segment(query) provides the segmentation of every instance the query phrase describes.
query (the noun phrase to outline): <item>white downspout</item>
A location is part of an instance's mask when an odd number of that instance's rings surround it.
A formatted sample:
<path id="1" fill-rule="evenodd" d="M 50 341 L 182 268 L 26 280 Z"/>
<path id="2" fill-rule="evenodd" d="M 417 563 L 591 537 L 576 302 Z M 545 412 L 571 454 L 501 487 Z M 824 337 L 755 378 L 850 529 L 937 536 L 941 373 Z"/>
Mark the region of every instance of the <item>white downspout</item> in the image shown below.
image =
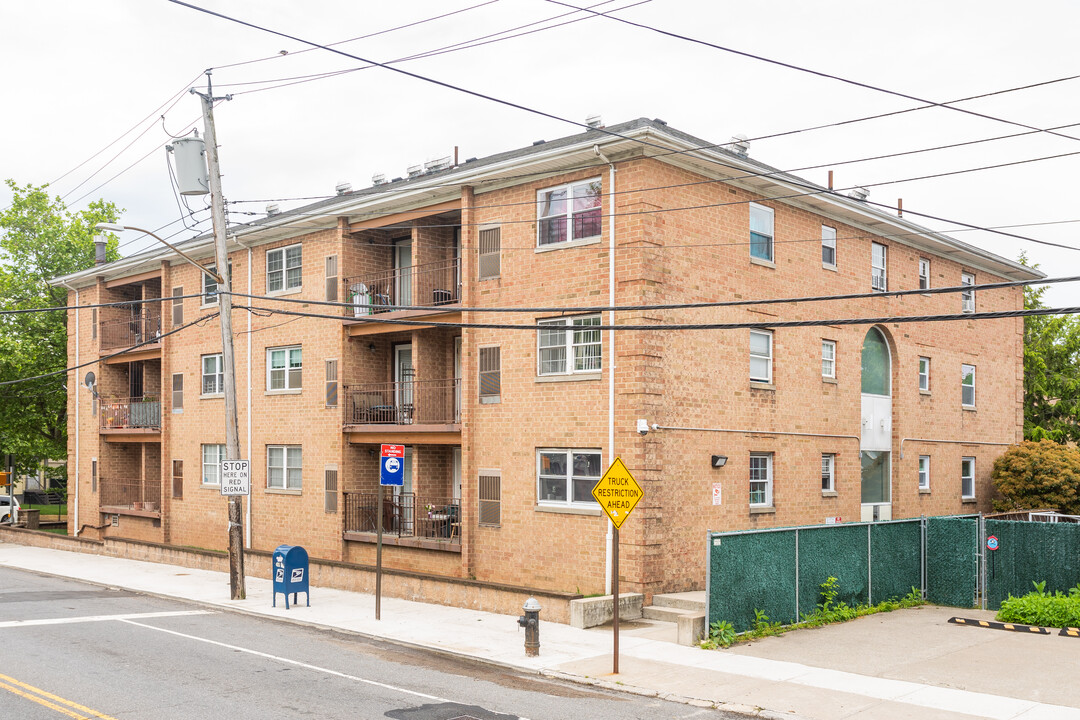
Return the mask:
<path id="1" fill-rule="evenodd" d="M 247 393 L 246 426 L 246 444 L 249 461 L 249 469 L 252 458 L 252 378 L 251 374 L 252 328 L 252 314 L 249 310 L 247 314 L 247 344 L 246 348 L 247 356 L 246 363 Z M 246 498 L 244 523 L 245 529 L 245 547 L 251 550 L 252 542 L 251 514 L 252 516 L 251 493 Z M 247 292 L 249 296 L 253 294 L 252 284 L 253 272 L 252 263 L 253 259 L 251 247 L 240 243 L 238 239 L 234 237 L 235 242 L 247 250 L 247 263 L 248 269 Z"/>
<path id="2" fill-rule="evenodd" d="M 601 151 L 595 144 L 593 149 L 596 155 L 609 165 L 609 186 L 608 190 L 609 206 L 609 306 L 613 308 L 616 302 L 615 279 L 615 216 L 615 183 L 616 167 Z M 615 460 L 615 445 L 614 441 L 615 427 L 615 331 L 609 328 L 608 333 L 609 382 L 608 387 L 608 460 L 609 464 Z M 612 546 L 613 536 L 611 523 L 607 522 L 605 562 L 605 594 L 612 594 Z M 613 328 L 615 324 L 615 310 L 609 310 L 609 325 Z"/>
<path id="3" fill-rule="evenodd" d="M 78 537 L 80 530 L 79 520 L 80 440 L 79 430 L 80 416 L 80 399 L 78 374 L 76 370 L 73 374 L 74 380 L 69 382 L 69 386 L 75 390 L 75 420 L 74 424 L 75 432 L 74 440 L 75 450 L 75 472 L 74 535 Z M 80 323 L 79 298 L 79 291 L 64 282 L 63 285 L 75 293 L 75 351 L 74 366 L 80 365 L 80 338 L 79 327 Z"/>

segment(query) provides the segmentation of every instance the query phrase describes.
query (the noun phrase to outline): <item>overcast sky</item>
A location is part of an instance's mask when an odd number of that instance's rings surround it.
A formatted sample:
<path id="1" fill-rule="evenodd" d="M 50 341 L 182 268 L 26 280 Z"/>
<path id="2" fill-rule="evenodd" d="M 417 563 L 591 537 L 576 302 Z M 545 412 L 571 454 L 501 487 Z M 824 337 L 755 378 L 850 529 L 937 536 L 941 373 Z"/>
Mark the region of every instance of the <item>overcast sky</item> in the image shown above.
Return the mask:
<path id="1" fill-rule="evenodd" d="M 4 3 L 0 13 L 0 64 L 4 69 L 4 100 L 0 107 L 0 178 L 51 186 L 76 210 L 101 197 L 125 209 L 122 222 L 188 238 L 169 179 L 164 145 L 201 123 L 199 103 L 187 88 L 205 88 L 204 69 L 213 68 L 214 94 L 235 94 L 216 110 L 225 195 L 234 209 L 262 214 L 268 200 L 330 196 L 339 181 L 366 188 L 373 174 L 405 176 L 407 166 L 450 155 L 458 145 L 462 161 L 578 132 L 574 126 L 374 67 L 304 82 L 289 79 L 362 67 L 363 63 L 212 16 L 162 0 L 38 0 Z M 453 13 L 443 18 L 339 45 L 345 52 L 384 62 L 450 46 L 466 48 L 401 63 L 397 67 L 576 121 L 599 113 L 608 125 L 641 116 L 662 118 L 674 127 L 718 143 L 741 133 L 750 138 L 918 106 L 912 101 L 679 40 L 544 0 L 459 0 L 388 2 L 325 0 L 195 0 L 196 5 L 320 44 L 334 43 Z M 916 0 L 904 3 L 786 0 L 740 3 L 699 0 L 617 0 L 596 6 L 628 20 L 938 102 L 1080 75 L 1076 39 L 1080 3 Z M 1080 141 L 1041 133 L 947 150 L 843 165 L 844 161 L 1024 132 L 1017 126 L 935 107 L 895 117 L 751 142 L 750 155 L 783 170 L 831 164 L 839 188 L 1079 152 Z M 1075 155 L 972 173 L 873 187 L 869 199 L 892 204 L 902 196 L 904 208 L 982 226 L 1025 225 L 1011 232 L 1080 247 L 1080 221 Z M 960 107 L 1042 129 L 1080 122 L 1080 79 L 964 102 Z M 1080 254 L 975 231 L 953 236 L 1015 260 L 1023 250 L 1050 275 L 1080 274 Z M 1050 305 L 1080 305 L 1080 284 L 1054 286 L 1045 296 Z M 144 238 L 121 249 L 126 255 L 149 247 L 154 241 Z M 797 173 L 824 184 L 826 168 Z M 469 48 L 470 40 L 508 38 Z M 0 208 L 11 200 L 6 188 L 0 190 Z M 209 228 L 208 211 L 194 218 Z M 1060 131 L 1080 136 L 1080 126 Z"/>

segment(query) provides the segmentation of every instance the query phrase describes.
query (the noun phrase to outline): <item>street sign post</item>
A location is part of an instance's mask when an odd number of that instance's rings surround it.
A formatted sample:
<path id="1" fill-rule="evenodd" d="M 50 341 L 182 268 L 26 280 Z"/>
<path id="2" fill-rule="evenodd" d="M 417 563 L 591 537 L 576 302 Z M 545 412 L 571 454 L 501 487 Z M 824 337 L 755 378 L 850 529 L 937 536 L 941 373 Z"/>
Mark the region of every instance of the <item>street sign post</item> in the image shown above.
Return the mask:
<path id="1" fill-rule="evenodd" d="M 220 463 L 220 495 L 225 496 L 245 496 L 250 495 L 250 464 L 248 460 L 227 460 Z"/>
<path id="2" fill-rule="evenodd" d="M 612 582 L 613 604 L 613 673 L 618 675 L 619 669 L 619 530 L 644 495 L 643 491 L 619 457 L 616 457 L 603 476 L 593 488 L 592 494 L 613 525 L 612 542 Z"/>
<path id="3" fill-rule="evenodd" d="M 381 620 L 381 579 L 384 500 L 384 486 L 404 487 L 404 469 L 405 445 L 381 444 L 380 479 L 378 490 L 377 513 L 377 534 L 375 608 L 375 620 Z"/>

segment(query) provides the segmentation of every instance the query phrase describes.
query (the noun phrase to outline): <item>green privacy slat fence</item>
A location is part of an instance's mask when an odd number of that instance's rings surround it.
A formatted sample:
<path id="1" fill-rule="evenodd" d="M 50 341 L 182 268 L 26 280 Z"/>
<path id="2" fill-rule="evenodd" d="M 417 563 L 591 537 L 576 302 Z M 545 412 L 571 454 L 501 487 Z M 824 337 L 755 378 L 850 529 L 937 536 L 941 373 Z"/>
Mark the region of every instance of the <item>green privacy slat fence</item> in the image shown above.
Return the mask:
<path id="1" fill-rule="evenodd" d="M 922 520 L 915 519 L 885 523 L 815 526 L 774 530 L 711 534 L 709 560 L 709 623 L 726 619 L 740 632 L 752 626 L 755 608 L 762 611 L 772 620 L 787 624 L 810 612 L 821 602 L 820 587 L 830 575 L 838 578 L 839 600 L 851 604 L 876 602 L 905 595 L 914 587 L 922 589 Z"/>
<path id="2" fill-rule="evenodd" d="M 985 572 L 988 609 L 997 610 L 1008 595 L 1021 596 L 1033 590 L 1033 582 L 1046 582 L 1046 592 L 1061 591 L 1066 592 L 1080 581 L 1080 524 L 1008 521 L 985 519 L 985 536 L 995 536 L 998 540 L 998 551 L 985 550 L 986 562 Z"/>
<path id="3" fill-rule="evenodd" d="M 976 603 L 978 572 L 979 523 L 977 517 L 931 517 L 926 519 L 926 557 L 927 579 L 926 586 L 927 598 L 931 603 L 960 607 L 973 607 Z"/>

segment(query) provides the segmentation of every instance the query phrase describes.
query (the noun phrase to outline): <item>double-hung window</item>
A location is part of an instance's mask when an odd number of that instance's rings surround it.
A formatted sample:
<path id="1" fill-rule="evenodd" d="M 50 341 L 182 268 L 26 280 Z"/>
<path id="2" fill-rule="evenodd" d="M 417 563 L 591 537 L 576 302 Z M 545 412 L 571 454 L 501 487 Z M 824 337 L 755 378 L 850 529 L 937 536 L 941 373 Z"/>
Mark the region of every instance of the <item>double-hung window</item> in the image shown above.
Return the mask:
<path id="1" fill-rule="evenodd" d="M 926 455 L 920 455 L 918 463 L 918 490 L 930 490 L 930 456 Z"/>
<path id="2" fill-rule="evenodd" d="M 887 247 L 883 244 L 874 242 L 872 246 L 872 290 L 878 292 L 887 292 Z"/>
<path id="3" fill-rule="evenodd" d="M 224 392 L 223 375 L 223 356 L 220 352 L 216 354 L 203 355 L 201 359 L 202 365 L 202 376 L 201 391 L 203 395 L 216 395 Z"/>
<path id="4" fill-rule="evenodd" d="M 972 365 L 962 364 L 962 407 L 974 408 L 976 399 L 975 396 L 975 375 L 976 367 Z"/>
<path id="5" fill-rule="evenodd" d="M 961 274 L 961 286 L 971 286 L 972 288 L 961 292 L 962 310 L 963 313 L 974 313 L 976 308 L 975 301 L 975 292 L 973 287 L 975 284 L 975 274 L 965 272 Z"/>
<path id="6" fill-rule="evenodd" d="M 580 505 L 595 506 L 595 500 L 591 494 L 593 488 L 602 476 L 601 452 L 597 450 L 555 449 L 537 449 L 537 497 L 539 505 Z"/>
<path id="7" fill-rule="evenodd" d="M 302 287 L 302 248 L 300 244 L 290 246 L 267 251 L 266 257 L 267 269 L 267 292 L 280 292 Z"/>
<path id="8" fill-rule="evenodd" d="M 222 444 L 204 444 L 201 446 L 202 454 L 202 485 L 220 485 L 220 463 L 226 459 L 226 446 Z"/>
<path id="9" fill-rule="evenodd" d="M 201 307 L 214 306 L 218 304 L 218 297 L 219 285 L 216 280 L 205 273 L 200 273 L 202 282 L 202 290 Z M 231 260 L 228 263 L 228 279 L 231 285 L 232 275 L 232 265 Z M 210 265 L 206 268 L 213 273 L 217 272 L 216 265 Z"/>
<path id="10" fill-rule="evenodd" d="M 750 332 L 750 382 L 772 383 L 773 335 L 771 331 L 751 331 Z"/>
<path id="11" fill-rule="evenodd" d="M 267 487 L 273 489 L 284 489 L 299 490 L 302 486 L 302 447 L 291 445 L 269 445 L 267 449 Z"/>
<path id="12" fill-rule="evenodd" d="M 821 488 L 822 492 L 835 492 L 836 488 L 835 483 L 835 461 L 836 457 L 834 453 L 823 453 L 821 457 Z"/>
<path id="13" fill-rule="evenodd" d="M 930 289 L 930 259 L 919 257 L 918 271 L 919 290 L 923 290 Z"/>
<path id="14" fill-rule="evenodd" d="M 302 350 L 300 346 L 272 348 L 267 349 L 267 391 L 298 390 L 302 388 Z"/>
<path id="15" fill-rule="evenodd" d="M 601 236 L 602 223 L 601 198 L 601 180 L 594 179 L 543 190 L 537 193 L 538 218 L 538 247 Z"/>
<path id="16" fill-rule="evenodd" d="M 919 390 L 925 392 L 930 392 L 930 358 L 920 356 L 919 361 L 918 372 Z"/>
<path id="17" fill-rule="evenodd" d="M 836 235 L 836 229 L 828 226 L 822 225 L 822 264 L 831 268 L 835 268 L 837 264 Z"/>
<path id="18" fill-rule="evenodd" d="M 975 495 L 974 481 L 975 481 L 975 457 L 963 457 L 961 463 L 961 487 L 963 499 L 974 499 Z"/>
<path id="19" fill-rule="evenodd" d="M 772 453 L 751 453 L 750 458 L 749 497 L 749 503 L 751 507 L 768 507 L 772 505 L 772 486 L 773 474 L 772 470 L 773 458 Z"/>
<path id="20" fill-rule="evenodd" d="M 600 315 L 592 315 L 539 321 L 540 329 L 538 333 L 538 375 L 553 375 L 597 372 L 601 370 L 601 333 L 598 327 L 601 323 Z"/>
<path id="21" fill-rule="evenodd" d="M 835 365 L 836 359 L 836 342 L 831 340 L 823 340 L 821 344 L 822 350 L 822 377 L 825 378 L 835 379 L 836 375 L 836 369 Z"/>
<path id="22" fill-rule="evenodd" d="M 774 258 L 773 248 L 774 232 L 774 209 L 754 203 L 749 203 L 750 257 L 772 262 Z"/>

